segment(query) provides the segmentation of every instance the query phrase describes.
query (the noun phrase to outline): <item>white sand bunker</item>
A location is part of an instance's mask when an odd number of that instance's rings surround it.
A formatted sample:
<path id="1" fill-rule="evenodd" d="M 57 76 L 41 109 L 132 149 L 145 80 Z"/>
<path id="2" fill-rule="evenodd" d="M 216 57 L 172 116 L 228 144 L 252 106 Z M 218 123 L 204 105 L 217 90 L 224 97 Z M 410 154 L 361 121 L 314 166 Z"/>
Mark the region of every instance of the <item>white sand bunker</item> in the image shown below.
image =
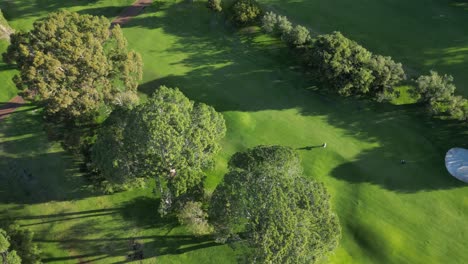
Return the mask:
<path id="1" fill-rule="evenodd" d="M 468 149 L 458 148 L 451 148 L 447 153 L 445 159 L 445 164 L 447 169 L 451 175 L 460 180 L 468 183 Z"/>

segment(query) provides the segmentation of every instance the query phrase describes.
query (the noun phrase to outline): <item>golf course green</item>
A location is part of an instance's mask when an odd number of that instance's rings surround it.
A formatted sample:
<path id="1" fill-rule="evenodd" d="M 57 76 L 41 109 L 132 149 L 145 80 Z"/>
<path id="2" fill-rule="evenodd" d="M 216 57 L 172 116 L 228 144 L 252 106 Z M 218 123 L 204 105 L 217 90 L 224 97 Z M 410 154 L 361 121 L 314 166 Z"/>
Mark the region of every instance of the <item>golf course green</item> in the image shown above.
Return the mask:
<path id="1" fill-rule="evenodd" d="M 316 82 L 298 68 L 287 48 L 279 41 L 263 34 L 258 28 L 236 29 L 221 15 L 207 9 L 204 1 L 180 1 L 158 0 L 122 28 L 131 48 L 140 53 L 144 61 L 144 78 L 139 88 L 142 100 L 161 85 L 178 88 L 192 100 L 203 102 L 213 106 L 225 116 L 227 131 L 214 169 L 208 172 L 207 187 L 212 192 L 226 171 L 228 159 L 235 153 L 257 145 L 283 145 L 296 148 L 302 158 L 305 175 L 325 183 L 331 194 L 332 205 L 339 217 L 343 233 L 339 248 L 323 263 L 468 263 L 468 253 L 464 244 L 468 238 L 468 186 L 450 176 L 444 167 L 444 155 L 453 146 L 468 147 L 468 126 L 429 118 L 419 106 L 411 104 L 382 104 L 351 98 L 343 98 L 318 91 Z M 243 248 L 215 243 L 211 236 L 194 237 L 174 219 L 161 219 L 157 211 L 159 201 L 151 187 L 107 195 L 101 193 L 90 185 L 74 157 L 63 150 L 58 142 L 50 141 L 44 131 L 40 109 L 31 104 L 26 104 L 9 117 L 0 121 L 0 219 L 13 218 L 22 226 L 33 230 L 45 263 L 125 263 L 133 238 L 144 244 L 145 263 L 235 263 Z M 468 8 L 464 2 L 436 1 L 353 1 L 305 1 L 260 0 L 265 5 L 324 34 L 338 29 L 348 37 L 359 42 L 373 52 L 391 56 L 400 61 L 416 76 L 433 68 L 454 75 L 459 92 L 468 95 L 468 77 L 464 74 L 468 68 L 468 35 L 463 35 L 468 22 Z M 28 30 L 35 20 L 61 8 L 88 14 L 103 15 L 111 19 L 118 15 L 133 0 L 67 1 L 43 0 L 4 0 L 0 6 L 11 26 L 17 30 Z M 11 79 L 16 71 L 9 66 L 0 62 L 0 104 L 7 101 L 17 92 Z M 8 46 L 0 40 L 0 53 Z M 328 148 L 320 147 L 325 141 Z"/>

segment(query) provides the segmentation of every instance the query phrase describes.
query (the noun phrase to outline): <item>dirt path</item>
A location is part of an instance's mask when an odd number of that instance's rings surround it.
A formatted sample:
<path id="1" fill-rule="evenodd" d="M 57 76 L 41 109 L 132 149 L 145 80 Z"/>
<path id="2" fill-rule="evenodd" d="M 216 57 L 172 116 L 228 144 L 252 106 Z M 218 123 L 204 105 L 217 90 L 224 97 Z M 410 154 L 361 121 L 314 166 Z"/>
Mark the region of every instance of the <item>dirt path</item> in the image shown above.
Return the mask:
<path id="1" fill-rule="evenodd" d="M 128 7 L 113 21 L 112 22 L 112 26 L 117 24 L 122 25 L 128 22 L 134 17 L 138 15 L 142 12 L 144 8 L 151 5 L 153 1 L 154 0 L 136 0 L 132 5 Z"/>
<path id="2" fill-rule="evenodd" d="M 143 11 L 145 7 L 150 6 L 154 0 L 136 0 L 132 5 L 123 10 L 121 14 L 114 20 L 112 21 L 111 26 L 112 27 L 117 24 L 122 25 L 130 21 L 134 17 L 138 15 Z M 12 113 L 19 107 L 25 103 L 24 99 L 20 96 L 16 96 L 4 105 L 0 107 L 0 120 L 1 120 L 7 117 Z"/>
<path id="3" fill-rule="evenodd" d="M 0 106 L 0 120 L 1 120 L 7 117 L 13 112 L 16 111 L 14 110 L 24 104 L 24 99 L 20 96 L 15 96 L 14 98 L 9 101 L 9 102 L 2 106 Z"/>

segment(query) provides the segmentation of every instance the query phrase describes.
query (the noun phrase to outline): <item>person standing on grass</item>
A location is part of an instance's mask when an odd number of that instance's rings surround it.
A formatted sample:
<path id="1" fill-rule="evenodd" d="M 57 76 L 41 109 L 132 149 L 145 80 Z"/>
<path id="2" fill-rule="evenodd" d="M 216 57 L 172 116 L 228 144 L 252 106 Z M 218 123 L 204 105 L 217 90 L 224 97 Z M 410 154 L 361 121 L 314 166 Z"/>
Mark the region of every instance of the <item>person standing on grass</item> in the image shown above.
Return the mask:
<path id="1" fill-rule="evenodd" d="M 322 144 L 322 147 L 325 148 L 327 147 L 327 143 L 326 142 Z"/>

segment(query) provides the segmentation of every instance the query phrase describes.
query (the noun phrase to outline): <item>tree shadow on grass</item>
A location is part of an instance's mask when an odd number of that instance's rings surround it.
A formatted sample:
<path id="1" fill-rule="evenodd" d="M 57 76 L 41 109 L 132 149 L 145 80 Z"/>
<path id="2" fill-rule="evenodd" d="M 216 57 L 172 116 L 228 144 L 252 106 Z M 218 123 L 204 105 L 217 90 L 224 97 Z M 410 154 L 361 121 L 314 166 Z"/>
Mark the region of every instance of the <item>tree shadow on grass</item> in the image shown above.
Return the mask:
<path id="1" fill-rule="evenodd" d="M 34 215 L 18 215 L 12 220 L 17 220 L 24 228 L 34 224 L 36 229 L 35 242 L 42 244 L 54 244 L 66 251 L 75 253 L 65 256 L 50 255 L 45 254 L 42 259 L 44 263 L 59 262 L 74 260 L 81 262 L 90 261 L 112 257 L 121 257 L 122 261 L 116 263 L 127 263 L 129 255 L 135 254 L 135 245 L 138 244 L 138 250 L 143 252 L 144 259 L 167 255 L 183 254 L 187 252 L 217 245 L 210 236 L 173 235 L 169 234 L 173 228 L 177 226 L 177 220 L 172 217 L 166 218 L 160 218 L 157 210 L 160 200 L 152 197 L 139 197 L 123 203 L 119 207 L 77 211 L 65 211 L 52 214 Z M 50 232 L 51 227 L 56 228 L 67 227 L 62 233 Z"/>
<path id="2" fill-rule="evenodd" d="M 97 2 L 99 0 L 71 0 L 63 1 L 49 0 L 45 0 L 37 1 L 39 0 L 29 1 L 5 0 L 0 2 L 0 8 L 4 14 L 7 20 L 17 19 L 21 19 L 29 17 L 33 17 L 37 16 L 41 13 L 46 12 L 52 12 L 57 11 L 62 8 L 68 8 L 76 6 L 80 6 L 92 4 Z"/>
<path id="3" fill-rule="evenodd" d="M 152 29 L 161 28 L 167 33 L 177 36 L 177 41 L 164 52 L 187 55 L 181 60 L 175 59 L 172 65 L 192 69 L 182 75 L 168 75 L 145 83 L 139 87 L 140 91 L 149 95 L 161 85 L 180 88 L 191 99 L 212 105 L 219 111 L 234 111 L 251 112 L 267 110 L 277 110 L 296 109 L 304 116 L 319 116 L 329 124 L 341 130 L 344 136 L 352 137 L 364 142 L 373 143 L 375 147 L 362 152 L 352 161 L 333 169 L 331 176 L 354 183 L 369 182 L 397 192 L 412 192 L 463 187 L 446 172 L 444 164 L 444 155 L 450 147 L 465 147 L 468 143 L 468 125 L 457 122 L 437 120 L 427 117 L 420 105 L 394 105 L 338 96 L 324 93 L 317 88 L 321 85 L 305 73 L 300 71 L 286 48 L 266 38 L 262 38 L 261 33 L 255 30 L 242 33 L 235 31 L 218 15 L 209 12 L 202 3 L 191 4 L 185 3 L 167 4 L 160 6 L 155 14 L 136 18 L 126 26 Z M 399 163 L 403 158 L 409 162 L 404 167 Z M 338 150 L 343 146 L 332 146 L 326 148 Z"/>
<path id="4" fill-rule="evenodd" d="M 91 187 L 86 185 L 82 175 L 79 171 L 79 165 L 73 157 L 63 151 L 56 142 L 49 142 L 43 130 L 40 113 L 34 106 L 20 108 L 20 111 L 1 121 L 0 126 L 0 199 L 3 203 L 24 203 L 28 204 L 77 199 L 94 195 Z"/>

